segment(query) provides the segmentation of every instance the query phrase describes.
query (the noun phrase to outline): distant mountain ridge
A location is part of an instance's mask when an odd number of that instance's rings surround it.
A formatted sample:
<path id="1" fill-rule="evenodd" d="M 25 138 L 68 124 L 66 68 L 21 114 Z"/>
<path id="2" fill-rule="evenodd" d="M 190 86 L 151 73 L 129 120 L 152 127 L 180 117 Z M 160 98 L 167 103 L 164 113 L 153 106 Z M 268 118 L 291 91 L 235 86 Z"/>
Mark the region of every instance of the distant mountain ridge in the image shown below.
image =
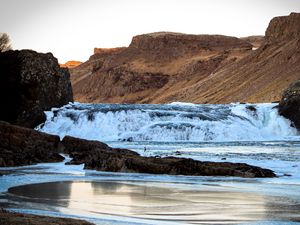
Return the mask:
<path id="1" fill-rule="evenodd" d="M 78 61 L 70 60 L 72 61 L 67 61 L 66 63 L 62 64 L 60 64 L 60 67 L 68 68 L 72 68 L 80 65 L 82 62 Z"/>
<path id="2" fill-rule="evenodd" d="M 74 97 L 76 101 L 85 102 L 128 103 L 163 103 L 177 101 L 200 103 L 258 102 L 270 102 L 279 100 L 283 90 L 293 81 L 300 78 L 300 13 L 293 13 L 288 16 L 278 17 L 272 19 L 267 29 L 265 37 L 255 36 L 240 38 L 217 35 L 194 35 L 166 32 L 160 32 L 134 36 L 129 47 L 115 48 L 111 50 L 95 50 L 95 54 L 87 61 L 74 68 L 70 68 Z"/>

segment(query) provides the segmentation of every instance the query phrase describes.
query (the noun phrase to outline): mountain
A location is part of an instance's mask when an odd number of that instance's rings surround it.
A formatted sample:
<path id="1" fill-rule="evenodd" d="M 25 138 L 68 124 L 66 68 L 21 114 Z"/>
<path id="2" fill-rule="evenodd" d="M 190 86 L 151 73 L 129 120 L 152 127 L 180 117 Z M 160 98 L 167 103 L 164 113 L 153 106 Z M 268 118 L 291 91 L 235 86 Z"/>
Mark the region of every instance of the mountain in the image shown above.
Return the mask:
<path id="1" fill-rule="evenodd" d="M 240 38 L 217 35 L 194 35 L 166 32 L 160 32 L 134 36 L 129 47 L 95 51 L 88 61 L 76 67 L 70 69 L 75 101 L 87 102 L 136 103 L 161 103 L 179 101 L 201 103 L 257 102 L 270 102 L 280 100 L 281 93 L 291 82 L 300 78 L 300 14 L 294 12 L 288 16 L 278 17 L 272 19 L 266 31 L 265 37 L 255 36 Z"/>

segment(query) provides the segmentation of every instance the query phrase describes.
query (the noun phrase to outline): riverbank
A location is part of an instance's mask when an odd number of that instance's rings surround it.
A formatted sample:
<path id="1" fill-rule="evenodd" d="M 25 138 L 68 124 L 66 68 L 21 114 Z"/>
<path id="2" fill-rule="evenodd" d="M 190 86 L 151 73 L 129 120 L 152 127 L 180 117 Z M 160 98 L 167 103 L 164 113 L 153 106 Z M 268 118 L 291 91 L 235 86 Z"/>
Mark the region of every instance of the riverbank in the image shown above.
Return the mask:
<path id="1" fill-rule="evenodd" d="M 82 165 L 66 165 L 71 159 L 67 157 L 64 162 L 40 164 L 22 167 L 1 168 L 0 171 L 6 171 L 6 175 L 0 177 L 0 203 L 9 209 L 24 213 L 54 216 L 78 218 L 90 221 L 96 224 L 158 224 L 197 223 L 229 224 L 251 222 L 268 224 L 291 224 L 299 220 L 300 201 L 299 190 L 299 143 L 273 143 L 263 146 L 254 146 L 202 147 L 197 147 L 189 144 L 187 149 L 182 146 L 160 146 L 161 150 L 156 152 L 172 154 L 180 149 L 183 156 L 192 155 L 196 158 L 219 160 L 225 156 L 230 160 L 243 162 L 250 161 L 256 165 L 267 164 L 278 174 L 290 174 L 290 176 L 282 176 L 275 178 L 255 178 L 188 176 L 153 175 L 149 174 L 103 172 L 92 170 L 84 170 Z M 266 160 L 272 156 L 272 161 Z M 156 146 L 150 146 L 152 150 Z M 285 153 L 286 157 L 281 153 Z"/>
<path id="2" fill-rule="evenodd" d="M 72 219 L 68 218 L 63 218 L 44 216 L 39 216 L 35 215 L 27 214 L 12 212 L 2 209 L 0 209 L 0 224 L 3 225 L 40 225 L 44 224 L 51 225 L 92 225 L 94 224 L 85 221 Z"/>

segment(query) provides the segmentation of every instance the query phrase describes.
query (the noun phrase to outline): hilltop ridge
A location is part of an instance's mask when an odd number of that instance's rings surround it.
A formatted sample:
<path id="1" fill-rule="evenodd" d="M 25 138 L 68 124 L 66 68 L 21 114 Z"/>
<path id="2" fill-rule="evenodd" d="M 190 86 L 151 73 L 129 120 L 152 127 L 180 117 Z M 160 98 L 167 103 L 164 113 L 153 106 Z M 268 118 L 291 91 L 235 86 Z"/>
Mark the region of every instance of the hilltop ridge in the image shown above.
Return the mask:
<path id="1" fill-rule="evenodd" d="M 70 69 L 75 101 L 84 102 L 125 103 L 163 103 L 177 101 L 200 103 L 258 102 L 268 102 L 279 101 L 283 90 L 292 82 L 300 78 L 300 21 L 300 13 L 292 13 L 288 16 L 275 17 L 271 20 L 264 37 L 260 36 L 254 36 L 239 38 L 220 35 L 193 35 L 169 32 L 158 32 L 134 36 L 131 43 L 128 47 L 115 48 L 111 50 L 99 51 L 95 50 L 95 54 L 91 56 L 89 60 L 78 66 Z"/>

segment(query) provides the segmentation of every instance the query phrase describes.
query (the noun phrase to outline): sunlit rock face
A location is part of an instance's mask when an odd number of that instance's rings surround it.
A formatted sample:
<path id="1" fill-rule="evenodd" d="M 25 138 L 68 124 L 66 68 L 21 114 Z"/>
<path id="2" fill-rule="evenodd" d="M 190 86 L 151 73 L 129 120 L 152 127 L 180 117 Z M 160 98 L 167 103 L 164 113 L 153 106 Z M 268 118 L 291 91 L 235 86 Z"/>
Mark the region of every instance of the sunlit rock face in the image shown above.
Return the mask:
<path id="1" fill-rule="evenodd" d="M 282 16 L 273 18 L 270 23 L 267 30 L 266 29 L 266 34 L 265 38 L 267 42 L 271 43 L 272 42 L 279 42 L 283 40 L 293 39 L 298 38 L 300 37 L 300 25 L 299 27 L 300 21 L 300 13 L 292 13 L 288 16 Z"/>
<path id="2" fill-rule="evenodd" d="M 60 65 L 61 67 L 66 68 L 73 68 L 78 66 L 83 62 L 72 60 L 70 61 L 65 62 L 67 63 L 61 64 Z"/>

